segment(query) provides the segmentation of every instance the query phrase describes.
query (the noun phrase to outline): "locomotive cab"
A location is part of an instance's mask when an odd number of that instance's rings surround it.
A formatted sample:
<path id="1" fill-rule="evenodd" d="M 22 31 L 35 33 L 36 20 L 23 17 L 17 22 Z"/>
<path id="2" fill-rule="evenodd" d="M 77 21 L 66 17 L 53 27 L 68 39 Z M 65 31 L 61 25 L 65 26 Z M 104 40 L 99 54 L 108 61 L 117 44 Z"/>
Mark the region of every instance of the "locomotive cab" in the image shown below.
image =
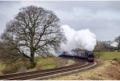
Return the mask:
<path id="1" fill-rule="evenodd" d="M 90 62 L 94 62 L 94 55 L 92 51 L 88 51 L 87 54 L 88 55 L 87 60 Z"/>

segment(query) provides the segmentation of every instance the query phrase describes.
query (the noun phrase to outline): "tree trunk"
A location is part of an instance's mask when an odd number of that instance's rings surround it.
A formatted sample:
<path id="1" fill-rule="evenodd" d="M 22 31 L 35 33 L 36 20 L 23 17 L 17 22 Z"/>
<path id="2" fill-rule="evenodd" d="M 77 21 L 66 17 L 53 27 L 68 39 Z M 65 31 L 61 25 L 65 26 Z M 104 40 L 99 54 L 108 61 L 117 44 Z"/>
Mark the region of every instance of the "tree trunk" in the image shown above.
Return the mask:
<path id="1" fill-rule="evenodd" d="M 30 68 L 34 68 L 36 65 L 36 61 L 35 63 L 34 58 L 30 58 L 31 65 Z"/>
<path id="2" fill-rule="evenodd" d="M 119 41 L 118 48 L 118 53 L 120 50 L 120 43 Z"/>
<path id="3" fill-rule="evenodd" d="M 34 53 L 35 52 L 31 51 L 31 56 L 30 60 L 31 64 L 31 68 L 34 68 L 36 65 L 36 63 L 34 59 Z"/>

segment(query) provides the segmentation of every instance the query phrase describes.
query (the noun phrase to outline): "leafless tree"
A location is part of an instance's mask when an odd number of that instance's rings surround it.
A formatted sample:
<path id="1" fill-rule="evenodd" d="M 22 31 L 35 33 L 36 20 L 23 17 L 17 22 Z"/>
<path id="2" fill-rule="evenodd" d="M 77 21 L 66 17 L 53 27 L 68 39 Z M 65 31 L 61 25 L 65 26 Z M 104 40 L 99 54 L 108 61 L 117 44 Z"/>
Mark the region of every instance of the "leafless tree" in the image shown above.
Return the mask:
<path id="1" fill-rule="evenodd" d="M 120 36 L 119 36 L 115 38 L 115 40 L 118 44 L 117 49 L 119 52 L 120 48 Z"/>
<path id="2" fill-rule="evenodd" d="M 0 61 L 1 61 L 5 63 L 12 63 L 21 57 L 23 57 L 19 55 L 16 49 L 14 49 L 14 45 L 11 43 L 9 43 L 5 41 L 0 41 Z"/>
<path id="3" fill-rule="evenodd" d="M 20 54 L 24 56 L 29 59 L 33 67 L 35 66 L 35 63 L 34 58 L 36 54 L 38 54 L 40 55 L 44 53 L 44 54 L 48 54 L 50 51 L 50 49 L 57 49 L 60 45 L 61 41 L 63 40 L 64 36 L 60 27 L 59 23 L 59 19 L 52 11 L 46 10 L 40 7 L 30 6 L 28 6 L 28 7 L 20 9 L 20 11 L 14 19 L 7 24 L 7 28 L 5 32 L 2 37 L 4 41 L 9 41 L 7 42 L 13 43 L 13 44 L 15 48 L 19 53 Z"/>

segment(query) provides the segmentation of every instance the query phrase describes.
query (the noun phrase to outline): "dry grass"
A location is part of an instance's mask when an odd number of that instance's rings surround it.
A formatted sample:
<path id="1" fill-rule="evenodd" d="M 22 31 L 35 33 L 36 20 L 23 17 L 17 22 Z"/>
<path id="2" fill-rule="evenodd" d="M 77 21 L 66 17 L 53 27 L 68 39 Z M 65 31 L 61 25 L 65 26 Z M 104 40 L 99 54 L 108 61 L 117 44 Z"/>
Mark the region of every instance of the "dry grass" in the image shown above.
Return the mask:
<path id="1" fill-rule="evenodd" d="M 120 63 L 116 61 L 104 61 L 103 64 L 98 67 L 97 67 L 94 69 L 89 70 L 85 71 L 72 74 L 70 74 L 65 76 L 61 76 L 54 78 L 50 78 L 53 80 L 117 80 L 115 79 L 120 80 Z"/>
<path id="2" fill-rule="evenodd" d="M 11 73 L 20 72 L 31 71 L 38 70 L 53 69 L 57 67 L 61 67 L 75 63 L 71 60 L 69 60 L 56 57 L 51 56 L 49 57 L 36 57 L 35 60 L 37 64 L 35 68 L 31 69 L 28 67 L 30 67 L 30 63 L 29 60 L 25 59 L 21 59 L 23 58 L 19 59 L 13 63 L 7 63 L 9 64 L 1 63 L 0 61 L 0 75 Z"/>
<path id="3" fill-rule="evenodd" d="M 38 58 L 36 59 L 37 63 L 36 69 L 41 70 L 47 69 L 51 69 L 61 67 L 67 66 L 71 65 L 75 63 L 76 62 L 70 59 L 65 59 L 57 57 L 48 57 L 46 58 Z"/>
<path id="4" fill-rule="evenodd" d="M 30 66 L 30 62 L 28 60 L 21 58 L 19 59 L 13 63 L 6 63 L 2 64 L 4 65 L 4 68 L 0 71 L 4 74 L 12 73 L 19 72 L 22 67 L 25 67 L 24 71 L 28 69 Z"/>
<path id="5" fill-rule="evenodd" d="M 69 66 L 73 64 L 75 64 L 75 62 L 76 61 L 69 59 L 65 66 Z"/>
<path id="6" fill-rule="evenodd" d="M 44 58 L 40 57 L 37 57 L 36 60 L 37 64 L 35 68 L 31 69 L 29 69 L 31 65 L 28 59 L 25 59 L 21 58 L 16 61 L 13 63 L 1 63 L 0 66 L 0 75 L 5 74 L 19 72 L 24 72 L 28 70 L 28 69 L 31 70 L 40 70 L 47 69 L 51 69 L 56 67 L 56 60 L 55 62 L 54 57 L 48 57 Z"/>

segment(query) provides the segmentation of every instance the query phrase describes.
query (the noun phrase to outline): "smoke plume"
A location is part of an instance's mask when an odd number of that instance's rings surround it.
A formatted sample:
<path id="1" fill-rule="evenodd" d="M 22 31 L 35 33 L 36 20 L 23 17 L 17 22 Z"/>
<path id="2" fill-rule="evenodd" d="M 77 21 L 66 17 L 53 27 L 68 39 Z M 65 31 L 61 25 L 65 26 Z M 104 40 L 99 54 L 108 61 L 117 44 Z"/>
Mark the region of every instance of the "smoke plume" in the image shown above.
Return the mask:
<path id="1" fill-rule="evenodd" d="M 77 31 L 73 29 L 69 26 L 68 25 L 64 25 L 62 26 L 61 26 L 65 35 L 65 36 L 67 40 L 66 42 L 61 44 L 61 50 L 64 51 L 71 51 L 72 49 L 81 48 L 79 49 L 84 49 L 90 51 L 92 51 L 94 48 L 96 44 L 96 37 L 94 33 L 93 33 L 88 29 L 79 30 Z"/>
<path id="2" fill-rule="evenodd" d="M 117 47 L 118 45 L 118 43 L 114 41 L 114 42 L 111 43 L 112 48 L 113 47 Z"/>

